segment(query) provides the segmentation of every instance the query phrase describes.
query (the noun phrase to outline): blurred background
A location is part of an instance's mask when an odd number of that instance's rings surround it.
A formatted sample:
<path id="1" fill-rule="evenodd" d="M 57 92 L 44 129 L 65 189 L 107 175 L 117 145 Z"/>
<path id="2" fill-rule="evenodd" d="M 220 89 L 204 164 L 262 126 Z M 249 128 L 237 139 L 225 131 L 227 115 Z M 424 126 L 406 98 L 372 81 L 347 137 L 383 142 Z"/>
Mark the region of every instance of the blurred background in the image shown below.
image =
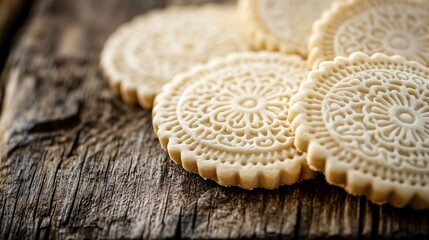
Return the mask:
<path id="1" fill-rule="evenodd" d="M 63 0 L 59 1 L 51 0 L 0 0 L 0 70 L 3 69 L 6 59 L 16 37 L 20 30 L 30 18 L 30 12 L 34 12 L 38 9 L 55 13 L 57 20 L 61 19 L 61 24 L 67 23 L 70 26 L 75 26 L 74 30 L 78 35 L 77 25 L 85 23 L 87 25 L 104 23 L 109 26 L 108 29 L 113 29 L 120 23 L 126 21 L 139 14 L 141 14 L 154 8 L 162 8 L 171 5 L 200 5 L 208 2 L 225 3 L 235 3 L 235 0 L 120 0 L 116 1 L 108 0 Z M 85 37 L 98 37 L 93 35 L 90 36 Z"/>

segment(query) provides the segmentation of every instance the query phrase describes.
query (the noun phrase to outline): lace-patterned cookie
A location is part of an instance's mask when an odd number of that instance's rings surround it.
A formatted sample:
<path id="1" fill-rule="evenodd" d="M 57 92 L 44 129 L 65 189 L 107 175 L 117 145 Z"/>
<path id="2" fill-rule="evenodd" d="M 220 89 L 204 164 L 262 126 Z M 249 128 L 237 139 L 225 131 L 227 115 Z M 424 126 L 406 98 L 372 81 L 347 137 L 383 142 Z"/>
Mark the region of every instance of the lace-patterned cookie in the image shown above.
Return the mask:
<path id="1" fill-rule="evenodd" d="M 408 61 L 398 56 L 390 57 L 380 54 L 369 57 L 362 53 L 354 53 L 349 58 L 337 57 L 334 62 L 321 63 L 320 70 L 311 71 L 307 81 L 303 82 L 298 93 L 292 99 L 288 118 L 296 135 L 295 146 L 306 152 L 309 166 L 325 173 L 328 182 L 345 187 L 346 191 L 352 194 L 365 195 L 374 202 L 380 204 L 387 202 L 400 208 L 408 204 L 418 209 L 429 208 L 429 69 L 414 61 Z"/>
<path id="2" fill-rule="evenodd" d="M 315 69 L 321 62 L 333 60 L 335 56 L 348 56 L 354 52 L 363 52 L 369 55 L 376 53 L 383 53 L 391 56 L 396 55 L 400 55 L 409 60 L 417 61 L 429 67 L 429 1 L 393 0 L 349 0 L 348 2 L 338 3 L 319 20 L 315 23 L 309 45 L 310 55 L 308 60 L 310 65 Z"/>
<path id="3" fill-rule="evenodd" d="M 172 79 L 175 74 L 186 71 L 195 64 L 204 63 L 213 57 L 222 56 L 237 51 L 248 50 L 245 41 L 240 34 L 235 7 L 230 5 L 225 6 L 219 5 L 208 5 L 200 7 L 174 7 L 157 11 L 141 16 L 122 26 L 114 33 L 110 37 L 106 43 L 101 56 L 101 67 L 104 74 L 113 89 L 121 95 L 124 100 L 129 103 L 139 102 L 141 106 L 147 109 L 152 108 L 153 100 L 164 84 Z"/>
<path id="4" fill-rule="evenodd" d="M 263 49 L 273 51 L 279 51 L 286 54 L 291 53 L 307 57 L 308 45 L 308 40 L 310 36 L 313 23 L 321 17 L 323 12 L 331 7 L 332 3 L 340 0 L 248 0 L 240 0 L 239 5 L 239 15 L 246 29 L 248 40 L 254 49 L 259 50 Z"/>
<path id="5" fill-rule="evenodd" d="M 153 122 L 155 131 L 159 138 L 162 148 L 167 151 L 172 159 L 189 171 L 199 173 L 202 177 L 214 180 L 225 186 L 239 186 L 246 189 L 261 187 L 271 189 L 312 177 L 314 173 L 308 168 L 304 154 L 297 151 L 293 145 L 294 137 L 287 122 L 288 102 L 291 96 L 296 93 L 302 80 L 306 78 L 308 71 L 307 62 L 296 56 L 288 56 L 272 53 L 237 53 L 224 58 L 212 60 L 209 64 L 197 67 L 185 74 L 178 75 L 171 83 L 167 84 L 161 93 L 156 97 L 153 112 Z"/>

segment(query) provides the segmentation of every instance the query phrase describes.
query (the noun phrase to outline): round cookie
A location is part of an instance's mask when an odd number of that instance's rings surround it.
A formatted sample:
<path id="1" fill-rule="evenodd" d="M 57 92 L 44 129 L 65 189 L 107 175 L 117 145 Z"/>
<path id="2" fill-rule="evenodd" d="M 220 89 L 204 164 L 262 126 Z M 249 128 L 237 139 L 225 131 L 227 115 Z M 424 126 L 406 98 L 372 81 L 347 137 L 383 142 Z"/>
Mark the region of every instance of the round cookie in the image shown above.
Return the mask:
<path id="1" fill-rule="evenodd" d="M 297 56 L 286 56 L 274 53 L 236 53 L 224 58 L 214 59 L 207 64 L 198 66 L 186 73 L 178 75 L 172 82 L 166 85 L 161 93 L 156 97 L 153 112 L 153 126 L 163 149 L 167 150 L 172 160 L 181 165 L 188 171 L 199 173 L 202 177 L 214 180 L 224 186 L 239 186 L 246 189 L 260 188 L 273 189 L 283 185 L 292 184 L 300 180 L 312 178 L 314 174 L 307 166 L 305 155 L 297 151 L 293 144 L 294 136 L 287 121 L 288 103 L 291 96 L 296 93 L 302 80 L 306 78 L 308 71 L 307 63 Z"/>
<path id="2" fill-rule="evenodd" d="M 207 62 L 211 58 L 225 55 L 237 51 L 248 50 L 245 41 L 240 34 L 235 6 L 227 5 L 207 5 L 203 6 L 173 7 L 164 10 L 159 10 L 136 18 L 130 22 L 123 25 L 108 38 L 101 55 L 101 69 L 112 88 L 121 95 L 124 101 L 128 103 L 134 103 L 139 102 L 141 106 L 147 109 L 152 108 L 154 96 L 161 90 L 163 85 L 168 82 L 177 74 L 187 70 L 193 65 Z"/>
<path id="3" fill-rule="evenodd" d="M 310 37 L 313 23 L 321 17 L 323 12 L 331 7 L 332 3 L 340 0 L 247 0 L 239 0 L 239 16 L 245 28 L 249 44 L 258 51 L 263 49 L 273 51 L 279 51 L 287 54 L 291 53 L 300 55 L 307 58 L 308 50 L 308 41 Z"/>
<path id="4" fill-rule="evenodd" d="M 389 203 L 400 208 L 408 204 L 417 209 L 429 208 L 429 68 L 413 61 L 408 61 L 399 56 L 390 57 L 382 54 L 376 54 L 370 57 L 362 53 L 354 53 L 349 58 L 337 57 L 334 61 L 322 63 L 319 70 L 311 71 L 308 78 L 300 87 L 299 93 L 292 98 L 288 118 L 296 135 L 295 146 L 301 150 L 306 151 L 308 163 L 312 169 L 324 172 L 328 182 L 344 187 L 347 192 L 354 195 L 365 195 L 376 204 Z"/>
<path id="5" fill-rule="evenodd" d="M 324 14 L 322 18 L 315 23 L 309 45 L 310 55 L 308 59 L 310 65 L 314 69 L 318 67 L 321 62 L 333 60 L 337 56 L 348 56 L 354 52 L 361 52 L 371 55 L 375 53 L 383 53 L 391 56 L 396 55 L 400 55 L 409 60 L 417 61 L 429 67 L 429 1 L 393 0 L 378 0 L 374 1 L 362 0 L 350 0 L 348 1 L 334 5 L 332 9 Z"/>

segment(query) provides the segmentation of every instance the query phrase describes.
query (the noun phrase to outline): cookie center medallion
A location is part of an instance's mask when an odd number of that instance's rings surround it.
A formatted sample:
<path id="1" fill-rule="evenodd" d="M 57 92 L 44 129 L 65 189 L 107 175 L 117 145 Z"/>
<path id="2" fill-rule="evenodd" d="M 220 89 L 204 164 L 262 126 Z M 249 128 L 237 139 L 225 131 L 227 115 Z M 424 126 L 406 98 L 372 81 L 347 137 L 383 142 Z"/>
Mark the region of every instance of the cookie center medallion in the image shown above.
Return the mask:
<path id="1" fill-rule="evenodd" d="M 244 96 L 246 97 L 242 97 L 237 100 L 237 103 L 240 109 L 247 112 L 252 112 L 256 111 L 262 107 L 263 107 L 264 103 L 264 99 L 259 98 L 261 97 L 249 96 Z"/>
<path id="2" fill-rule="evenodd" d="M 415 121 L 416 120 L 414 115 L 410 110 L 405 108 L 401 108 L 396 111 L 396 117 L 401 123 L 408 124 L 413 124 Z"/>
<path id="3" fill-rule="evenodd" d="M 240 106 L 242 106 L 244 108 L 253 108 L 257 106 L 258 104 L 258 103 L 255 99 L 249 98 L 242 98 L 244 99 L 240 99 L 239 102 Z"/>
<path id="4" fill-rule="evenodd" d="M 389 45 L 393 48 L 395 49 L 404 50 L 409 48 L 410 44 L 410 43 L 406 37 L 401 34 L 395 34 L 391 36 L 390 37 L 388 40 Z"/>

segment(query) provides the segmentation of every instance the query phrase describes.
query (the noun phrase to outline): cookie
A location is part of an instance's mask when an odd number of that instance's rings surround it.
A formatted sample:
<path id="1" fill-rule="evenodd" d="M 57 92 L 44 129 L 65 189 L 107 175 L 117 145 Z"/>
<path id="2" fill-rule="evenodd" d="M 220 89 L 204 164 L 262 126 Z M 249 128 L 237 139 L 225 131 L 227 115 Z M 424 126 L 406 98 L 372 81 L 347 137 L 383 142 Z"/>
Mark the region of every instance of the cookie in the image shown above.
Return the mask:
<path id="1" fill-rule="evenodd" d="M 179 75 L 170 83 L 166 85 L 161 93 L 156 97 L 153 112 L 153 126 L 163 149 L 167 150 L 172 160 L 189 171 L 197 173 L 203 177 L 213 180 L 224 186 L 239 186 L 245 189 L 261 188 L 272 189 L 313 177 L 314 173 L 308 168 L 304 154 L 297 151 L 293 144 L 294 136 L 287 121 L 288 103 L 290 98 L 298 89 L 301 82 L 308 75 L 308 67 L 305 61 L 297 56 L 286 56 L 274 53 L 236 53 L 224 58 L 217 58 L 204 65 L 197 66 L 190 71 Z"/>
<path id="2" fill-rule="evenodd" d="M 328 9 L 335 0 L 240 0 L 239 3 L 239 15 L 246 32 L 248 41 L 253 48 L 257 50 L 262 50 L 279 51 L 287 54 L 291 53 L 300 55 L 307 58 L 308 50 L 308 41 L 310 36 L 313 23 L 321 17 L 323 12 Z"/>
<path id="3" fill-rule="evenodd" d="M 204 6 L 172 7 L 165 10 L 159 10 L 136 18 L 130 22 L 123 25 L 108 38 L 101 55 L 101 68 L 111 87 L 122 96 L 123 100 L 128 103 L 138 103 L 146 109 L 152 108 L 154 96 L 161 90 L 163 85 L 171 80 L 175 74 L 186 71 L 193 65 L 206 62 L 213 57 L 226 55 L 232 52 L 247 50 L 247 46 L 240 33 L 235 6 L 227 5 L 206 5 Z"/>
<path id="4" fill-rule="evenodd" d="M 429 208 L 429 69 L 417 62 L 409 61 L 399 56 L 390 57 L 382 54 L 376 54 L 370 57 L 362 53 L 354 53 L 349 58 L 337 57 L 334 61 L 321 64 L 320 69 L 310 72 L 308 79 L 301 85 L 299 93 L 292 98 L 288 118 L 296 135 L 295 147 L 307 152 L 308 163 L 312 169 L 324 172 L 328 182 L 345 188 L 350 194 L 365 195 L 376 204 L 389 203 L 399 208 L 409 204 L 416 209 Z"/>
<path id="5" fill-rule="evenodd" d="M 400 55 L 409 60 L 417 61 L 429 67 L 429 1 L 393 0 L 349 0 L 349 1 L 337 4 L 318 21 L 314 24 L 313 33 L 309 44 L 310 54 L 308 61 L 314 70 L 322 61 L 333 60 L 335 56 L 348 56 L 354 52 L 360 51 L 369 55 L 376 53 L 383 53 L 391 56 L 396 55 Z"/>

